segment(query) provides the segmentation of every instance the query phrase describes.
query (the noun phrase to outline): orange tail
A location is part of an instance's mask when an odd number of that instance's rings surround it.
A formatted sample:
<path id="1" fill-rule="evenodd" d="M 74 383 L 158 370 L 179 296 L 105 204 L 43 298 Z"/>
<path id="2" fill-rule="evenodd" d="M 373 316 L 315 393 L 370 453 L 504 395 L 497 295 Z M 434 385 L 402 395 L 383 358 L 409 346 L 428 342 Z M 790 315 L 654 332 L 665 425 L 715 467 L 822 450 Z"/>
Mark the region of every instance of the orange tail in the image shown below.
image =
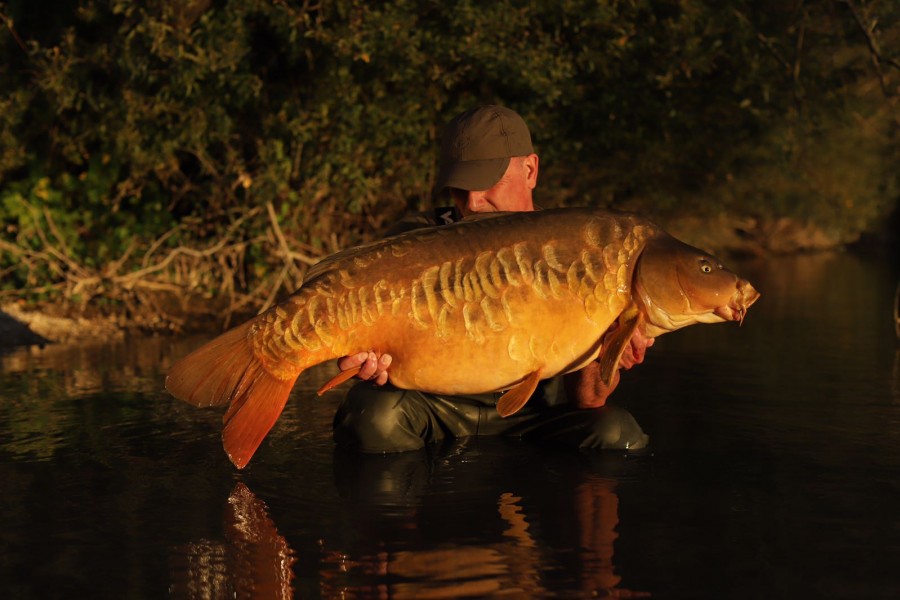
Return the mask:
<path id="1" fill-rule="evenodd" d="M 239 469 L 245 467 L 283 410 L 297 376 L 287 380 L 277 378 L 266 369 L 254 353 L 247 337 L 253 320 L 225 333 L 176 362 L 169 371 L 165 384 L 168 391 L 177 398 L 200 407 L 230 405 L 224 417 L 223 445 L 231 461 Z"/>

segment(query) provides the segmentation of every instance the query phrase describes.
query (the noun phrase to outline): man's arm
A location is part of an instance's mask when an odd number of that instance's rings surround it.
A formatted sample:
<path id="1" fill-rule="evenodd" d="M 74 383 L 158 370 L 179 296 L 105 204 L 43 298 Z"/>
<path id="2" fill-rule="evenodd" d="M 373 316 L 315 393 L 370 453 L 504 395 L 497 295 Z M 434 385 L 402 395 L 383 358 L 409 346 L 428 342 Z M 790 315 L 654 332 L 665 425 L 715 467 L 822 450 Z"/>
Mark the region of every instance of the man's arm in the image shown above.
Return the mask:
<path id="1" fill-rule="evenodd" d="M 567 399 L 579 408 L 598 408 L 604 406 L 608 397 L 616 388 L 620 379 L 619 370 L 615 372 L 611 385 L 607 387 L 600 377 L 600 366 L 599 361 L 594 361 L 577 371 L 565 375 L 563 380 Z"/>

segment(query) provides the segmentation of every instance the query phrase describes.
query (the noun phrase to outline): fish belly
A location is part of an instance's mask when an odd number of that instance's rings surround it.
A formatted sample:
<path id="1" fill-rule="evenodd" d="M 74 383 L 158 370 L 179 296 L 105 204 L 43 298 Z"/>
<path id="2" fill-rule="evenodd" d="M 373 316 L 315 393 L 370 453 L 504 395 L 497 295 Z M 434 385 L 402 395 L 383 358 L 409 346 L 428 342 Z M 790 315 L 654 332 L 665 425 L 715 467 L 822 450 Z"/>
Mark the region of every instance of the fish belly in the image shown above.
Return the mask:
<path id="1" fill-rule="evenodd" d="M 574 297 L 542 300 L 534 297 L 517 301 L 504 297 L 514 295 L 511 290 L 502 297 L 510 306 L 505 313 L 499 298 L 496 307 L 501 313 L 495 315 L 488 303 L 479 303 L 478 307 L 460 308 L 460 315 L 450 315 L 442 328 L 415 328 L 405 318 L 373 328 L 370 346 L 394 357 L 389 373 L 392 384 L 400 388 L 445 394 L 471 394 L 507 389 L 537 370 L 543 379 L 578 368 L 597 356 L 600 338 L 618 314 L 607 310 L 587 314 L 583 300 Z M 364 334 L 355 336 L 361 340 L 370 337 Z"/>

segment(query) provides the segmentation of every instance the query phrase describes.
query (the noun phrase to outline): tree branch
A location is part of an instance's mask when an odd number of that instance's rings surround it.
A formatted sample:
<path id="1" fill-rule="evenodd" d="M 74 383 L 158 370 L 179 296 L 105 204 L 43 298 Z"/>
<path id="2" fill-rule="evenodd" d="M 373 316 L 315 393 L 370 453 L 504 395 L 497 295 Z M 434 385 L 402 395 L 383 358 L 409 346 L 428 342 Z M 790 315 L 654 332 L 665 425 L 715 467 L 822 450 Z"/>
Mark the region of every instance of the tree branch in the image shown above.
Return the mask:
<path id="1" fill-rule="evenodd" d="M 900 62 L 890 57 L 885 57 L 882 53 L 877 40 L 874 35 L 875 23 L 869 23 L 868 19 L 860 10 L 852 0 L 839 0 L 847 5 L 859 28 L 862 32 L 866 40 L 878 77 L 883 94 L 887 97 L 895 96 L 888 88 L 885 74 L 882 68 L 882 63 L 887 64 L 900 71 Z"/>
<path id="2" fill-rule="evenodd" d="M 266 206 L 271 224 L 285 260 L 291 262 L 291 267 L 294 268 L 293 261 L 299 261 L 308 265 L 312 265 L 318 262 L 319 259 L 291 250 L 283 233 L 279 225 L 273 204 L 267 200 Z"/>
<path id="3" fill-rule="evenodd" d="M 11 34 L 13 38 L 22 51 L 27 55 L 28 51 L 27 47 L 17 32 L 14 27 L 13 19 L 10 18 L 3 13 L 0 13 L 0 20 L 2 20 Z"/>

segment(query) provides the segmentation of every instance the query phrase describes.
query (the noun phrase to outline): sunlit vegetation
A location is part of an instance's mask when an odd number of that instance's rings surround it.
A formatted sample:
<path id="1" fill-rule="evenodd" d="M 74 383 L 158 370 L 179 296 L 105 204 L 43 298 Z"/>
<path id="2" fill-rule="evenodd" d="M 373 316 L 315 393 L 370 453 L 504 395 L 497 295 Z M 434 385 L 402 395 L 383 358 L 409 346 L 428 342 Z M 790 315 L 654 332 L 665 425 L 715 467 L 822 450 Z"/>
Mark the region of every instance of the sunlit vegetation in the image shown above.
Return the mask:
<path id="1" fill-rule="evenodd" d="M 847 243 L 880 226 L 898 198 L 900 63 L 900 5 L 892 0 L 796 1 L 634 1 L 473 2 L 326 0 L 316 3 L 287 0 L 76 1 L 14 0 L 0 5 L 0 303 L 16 298 L 63 301 L 74 307 L 120 312 L 145 325 L 180 325 L 186 308 L 223 315 L 262 308 L 298 285 L 308 264 L 335 250 L 371 239 L 402 213 L 429 205 L 436 171 L 436 146 L 443 123 L 472 104 L 500 103 L 517 109 L 531 125 L 542 165 L 538 201 L 542 206 L 592 205 L 639 209 L 661 220 L 685 214 L 711 218 L 725 213 L 745 220 L 744 240 L 764 251 Z M 817 243 L 774 244 L 789 231 L 801 231 Z"/>

